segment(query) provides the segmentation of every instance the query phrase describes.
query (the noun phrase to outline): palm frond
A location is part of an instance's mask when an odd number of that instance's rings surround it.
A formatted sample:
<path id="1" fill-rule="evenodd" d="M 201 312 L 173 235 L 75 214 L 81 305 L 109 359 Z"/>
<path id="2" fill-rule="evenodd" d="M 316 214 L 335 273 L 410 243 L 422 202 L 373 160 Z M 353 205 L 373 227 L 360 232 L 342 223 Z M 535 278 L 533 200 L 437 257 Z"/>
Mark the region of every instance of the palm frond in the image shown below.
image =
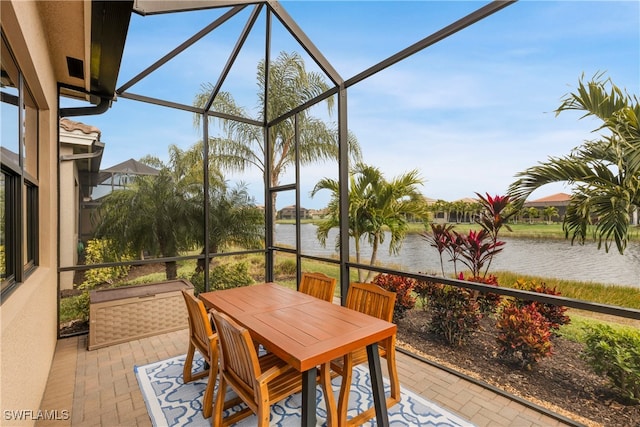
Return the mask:
<path id="1" fill-rule="evenodd" d="M 509 193 L 520 205 L 536 189 L 553 182 L 565 182 L 576 185 L 563 222 L 565 233 L 573 241 L 584 242 L 593 221 L 592 234 L 598 245 L 608 251 L 614 243 L 621 254 L 627 246 L 631 210 L 640 206 L 640 128 L 639 124 L 640 106 L 636 96 L 631 96 L 617 87 L 601 73 L 596 75 L 590 82 L 584 83 L 584 75 L 580 80 L 576 92 L 565 96 L 556 113 L 569 110 L 577 110 L 585 113 L 582 117 L 593 116 L 602 120 L 602 125 L 594 131 L 608 130 L 609 134 L 601 136 L 599 140 L 587 141 L 572 151 L 569 156 L 553 158 L 516 175 L 518 179 L 509 188 Z"/>

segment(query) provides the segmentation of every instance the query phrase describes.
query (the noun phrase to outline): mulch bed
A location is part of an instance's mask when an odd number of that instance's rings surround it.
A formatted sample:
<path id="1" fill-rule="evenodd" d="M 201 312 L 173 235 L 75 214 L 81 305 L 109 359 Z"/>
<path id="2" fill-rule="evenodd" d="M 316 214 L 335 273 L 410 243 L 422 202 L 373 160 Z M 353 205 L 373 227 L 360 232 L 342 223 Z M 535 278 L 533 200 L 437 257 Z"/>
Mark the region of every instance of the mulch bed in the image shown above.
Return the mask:
<path id="1" fill-rule="evenodd" d="M 426 314 L 420 310 L 413 310 L 398 322 L 398 338 L 399 344 L 416 351 L 420 355 L 495 386 L 585 425 L 601 426 L 640 427 L 640 405 L 631 405 L 609 388 L 605 379 L 595 374 L 580 356 L 583 345 L 558 337 L 553 338 L 554 353 L 550 358 L 544 359 L 529 371 L 521 369 L 497 358 L 498 349 L 494 321 L 488 317 L 481 321 L 481 329 L 462 347 L 451 347 L 441 342 L 434 336 L 426 332 Z"/>

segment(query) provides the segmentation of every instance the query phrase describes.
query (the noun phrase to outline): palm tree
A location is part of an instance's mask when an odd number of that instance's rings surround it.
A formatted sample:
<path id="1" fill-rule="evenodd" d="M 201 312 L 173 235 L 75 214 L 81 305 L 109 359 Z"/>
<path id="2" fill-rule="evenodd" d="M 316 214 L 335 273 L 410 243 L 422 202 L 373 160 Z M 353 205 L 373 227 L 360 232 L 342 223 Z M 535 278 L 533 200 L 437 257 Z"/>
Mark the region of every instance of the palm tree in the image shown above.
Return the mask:
<path id="1" fill-rule="evenodd" d="M 260 116 L 257 121 L 263 122 L 282 116 L 327 91 L 329 87 L 321 74 L 306 71 L 303 59 L 299 54 L 282 52 L 269 67 L 268 102 L 266 109 L 268 116 L 266 121 L 264 116 L 265 76 L 265 62 L 261 61 L 258 65 L 257 78 Z M 226 138 L 211 138 L 210 143 L 213 148 L 213 155 L 222 169 L 241 172 L 250 167 L 257 167 L 264 175 L 267 149 L 262 129 L 254 125 L 232 120 L 220 119 Z M 307 165 L 318 161 L 338 158 L 338 131 L 319 119 L 311 116 L 308 110 L 302 110 L 297 116 L 299 134 L 298 152 L 301 165 Z M 272 187 L 277 187 L 280 183 L 280 177 L 287 169 L 295 164 L 295 127 L 293 119 L 287 119 L 269 128 L 269 139 L 274 146 L 269 152 L 270 168 L 268 178 Z M 215 111 L 242 117 L 249 117 L 247 111 L 238 105 L 228 92 L 219 92 L 212 105 Z M 214 86 L 210 83 L 204 83 L 195 98 L 194 105 L 202 109 L 207 103 Z M 355 137 L 349 134 L 348 144 L 353 160 L 358 161 L 361 157 L 360 148 Z M 329 116 L 332 112 L 334 100 L 331 96 L 326 100 Z M 195 116 L 195 124 L 199 124 L 200 114 Z M 275 193 L 273 193 L 273 206 L 275 210 Z"/>
<path id="2" fill-rule="evenodd" d="M 185 150 L 180 149 L 177 145 L 169 145 L 169 160 L 166 168 L 171 172 L 175 180 L 182 190 L 191 197 L 201 197 L 204 190 L 203 181 L 204 183 L 204 166 L 203 143 L 200 141 Z M 213 188 L 226 186 L 225 179 L 222 173 L 216 165 L 214 160 L 211 155 L 210 149 L 208 167 L 209 187 Z M 165 167 L 161 161 L 158 167 Z"/>
<path id="3" fill-rule="evenodd" d="M 523 208 L 522 206 L 518 207 L 514 203 L 510 202 L 504 209 L 504 213 L 510 217 L 510 221 L 514 224 L 517 224 L 521 215 L 523 214 Z"/>
<path id="4" fill-rule="evenodd" d="M 209 232 L 209 253 L 216 253 L 231 246 L 238 246 L 246 248 L 254 248 L 262 247 L 264 236 L 264 214 L 255 204 L 246 187 L 242 182 L 230 189 L 225 186 L 210 189 Z M 199 262 L 196 271 L 204 270 L 204 260 Z M 199 217 L 204 219 L 204 213 Z"/>
<path id="5" fill-rule="evenodd" d="M 255 201 L 249 194 L 247 187 L 244 183 L 238 183 L 233 189 L 229 187 L 222 174 L 215 166 L 215 161 L 210 153 L 209 158 L 209 231 L 208 236 L 209 252 L 214 254 L 233 245 L 248 248 L 256 248 L 261 246 L 264 238 L 264 216 L 262 211 L 256 206 Z M 170 146 L 170 167 L 183 191 L 191 198 L 194 205 L 195 218 L 199 225 L 193 229 L 194 233 L 193 239 L 203 246 L 204 254 L 204 237 L 200 231 L 204 230 L 205 207 L 203 179 L 203 171 L 204 163 L 202 142 L 198 142 L 188 149 L 184 151 L 175 146 Z M 199 260 L 196 268 L 196 272 L 204 270 L 204 260 Z"/>
<path id="6" fill-rule="evenodd" d="M 130 186 L 106 195 L 98 210 L 99 223 L 96 228 L 96 237 L 109 239 L 122 254 L 130 250 L 138 253 L 146 250 L 155 255 L 166 257 L 176 257 L 180 251 L 190 249 L 194 243 L 192 231 L 196 225 L 194 218 L 195 207 L 180 189 L 168 168 L 162 168 L 158 176 L 138 176 Z M 173 279 L 177 277 L 177 261 L 166 261 L 165 265 L 166 279 Z"/>
<path id="7" fill-rule="evenodd" d="M 452 202 L 452 209 L 456 214 L 456 223 L 460 223 L 464 221 L 464 212 L 466 211 L 466 207 L 467 203 L 463 200 L 459 200 Z"/>
<path id="8" fill-rule="evenodd" d="M 466 202 L 465 207 L 465 222 L 470 223 L 474 222 L 475 218 L 477 218 L 480 213 L 482 209 L 482 205 L 480 203 L 476 202 Z"/>
<path id="9" fill-rule="evenodd" d="M 380 244 L 384 243 L 386 229 L 390 232 L 389 253 L 397 254 L 408 229 L 407 214 L 426 219 L 427 207 L 422 196 L 417 190 L 417 186 L 423 183 L 415 169 L 390 181 L 385 180 L 379 169 L 359 163 L 354 167 L 350 177 L 349 200 L 349 234 L 354 240 L 357 263 L 361 263 L 361 240 L 366 237 L 373 250 L 368 264 L 374 266 Z M 328 207 L 328 216 L 318 225 L 317 237 L 324 246 L 330 229 L 339 226 L 339 184 L 336 180 L 325 178 L 317 183 L 311 193 L 311 198 L 319 191 L 325 189 L 330 190 L 332 194 Z M 363 281 L 361 269 L 358 269 L 358 280 Z M 364 280 L 369 281 L 372 274 L 370 270 Z M 335 244 L 339 245 L 339 237 Z"/>
<path id="10" fill-rule="evenodd" d="M 525 213 L 529 220 L 529 224 L 533 224 L 533 219 L 539 217 L 540 213 L 539 209 L 538 209 L 534 207 L 530 207 L 525 209 Z"/>
<path id="11" fill-rule="evenodd" d="M 108 238 L 116 245 L 119 251 L 147 251 L 155 255 L 169 258 L 178 256 L 182 252 L 205 244 L 204 225 L 203 145 L 200 141 L 185 151 L 172 144 L 169 148 L 169 163 L 165 164 L 157 158 L 148 156 L 140 160 L 146 164 L 152 165 L 160 170 L 159 176 L 136 177 L 131 185 L 122 190 L 115 191 L 106 196 L 98 211 L 96 237 Z M 236 188 L 230 189 L 219 170 L 215 168 L 210 159 L 209 172 L 209 249 L 213 254 L 230 245 L 239 245 L 245 247 L 255 247 L 261 244 L 264 233 L 264 216 L 256 206 L 243 184 L 239 184 Z M 166 279 L 177 278 L 177 263 L 169 260 L 165 263 Z M 204 268 L 204 263 L 199 263 L 197 268 Z"/>
<path id="12" fill-rule="evenodd" d="M 432 212 L 434 212 L 434 219 L 438 219 L 438 214 L 442 213 L 443 215 L 444 222 L 447 223 L 450 221 L 449 214 L 451 207 L 452 203 L 441 199 L 438 199 L 431 207 Z"/>
<path id="13" fill-rule="evenodd" d="M 586 84 L 580 79 L 577 92 L 566 95 L 556 113 L 575 109 L 585 113 L 582 117 L 597 117 L 604 123 L 597 130 L 609 131 L 597 140 L 585 142 L 565 157 L 551 157 L 547 162 L 541 163 L 518 174 L 519 179 L 510 186 L 509 193 L 522 203 L 536 189 L 551 182 L 566 182 L 575 186 L 563 223 L 566 236 L 571 236 L 572 244 L 576 239 L 583 244 L 587 236 L 589 225 L 594 224 L 591 233 L 598 243 L 598 248 L 604 247 L 607 252 L 614 241 L 619 252 L 623 253 L 628 241 L 631 211 L 640 205 L 640 105 L 637 96 L 632 96 L 615 86 L 610 79 L 602 80 L 602 73 Z"/>
<path id="14" fill-rule="evenodd" d="M 542 214 L 545 219 L 546 219 L 548 224 L 552 223 L 552 218 L 558 216 L 558 209 L 554 206 L 548 206 L 543 209 Z"/>

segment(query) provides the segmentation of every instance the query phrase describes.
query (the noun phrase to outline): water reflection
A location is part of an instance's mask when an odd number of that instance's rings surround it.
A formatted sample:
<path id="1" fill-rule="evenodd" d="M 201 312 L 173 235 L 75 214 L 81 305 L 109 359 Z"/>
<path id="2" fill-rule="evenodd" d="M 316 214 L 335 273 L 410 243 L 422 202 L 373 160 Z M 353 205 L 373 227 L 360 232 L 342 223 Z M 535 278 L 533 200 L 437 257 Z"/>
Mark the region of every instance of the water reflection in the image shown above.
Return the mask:
<path id="1" fill-rule="evenodd" d="M 503 252 L 495 257 L 491 265 L 491 270 L 509 270 L 517 273 L 571 280 L 640 287 L 640 244 L 632 241 L 623 256 L 614 249 L 607 253 L 602 249 L 598 250 L 596 244 L 591 242 L 584 245 L 572 245 L 566 240 L 517 239 L 500 237 L 506 242 Z M 388 263 L 410 272 L 440 272 L 440 261 L 437 251 L 418 235 L 408 235 L 399 254 L 395 256 L 388 254 L 388 238 L 385 243 L 376 256 L 381 263 Z M 337 255 L 335 247 L 336 229 L 330 232 L 327 242 L 327 247 L 322 247 L 316 238 L 316 225 L 304 223 L 301 227 L 301 252 L 308 255 L 328 256 Z M 276 242 L 295 247 L 295 226 L 287 224 L 276 224 Z M 363 263 L 370 257 L 371 248 L 365 244 L 363 250 Z M 454 268 L 445 258 L 445 272 L 452 273 Z"/>

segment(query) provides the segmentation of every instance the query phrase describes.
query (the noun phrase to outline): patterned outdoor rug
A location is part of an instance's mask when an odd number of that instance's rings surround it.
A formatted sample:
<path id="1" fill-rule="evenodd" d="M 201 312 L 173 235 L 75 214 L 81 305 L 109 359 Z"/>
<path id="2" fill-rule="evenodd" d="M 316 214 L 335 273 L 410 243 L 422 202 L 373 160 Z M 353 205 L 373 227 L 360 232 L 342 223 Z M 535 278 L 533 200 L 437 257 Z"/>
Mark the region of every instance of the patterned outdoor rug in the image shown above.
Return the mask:
<path id="1" fill-rule="evenodd" d="M 171 426 L 210 426 L 211 420 L 202 418 L 201 404 L 207 378 L 184 384 L 182 378 L 185 355 L 174 358 L 134 368 L 143 395 L 153 424 L 158 427 Z M 468 422 L 409 391 L 403 389 L 401 402 L 389 409 L 390 422 L 392 426 L 472 426 Z M 371 406 L 373 401 L 368 370 L 367 366 L 358 366 L 354 371 L 348 418 Z M 296 394 L 271 407 L 271 426 L 299 426 L 301 414 L 301 395 Z M 317 387 L 317 413 L 318 425 L 326 425 L 326 412 L 320 386 Z M 254 415 L 235 425 L 245 427 L 253 427 L 257 423 Z M 194 371 L 201 371 L 203 361 L 197 354 L 194 363 Z M 335 396 L 338 394 L 341 377 L 335 377 L 332 382 Z M 225 415 L 242 407 L 238 406 L 228 409 Z M 385 377 L 385 389 L 388 393 L 389 385 Z M 376 425 L 374 421 L 365 425 Z"/>

